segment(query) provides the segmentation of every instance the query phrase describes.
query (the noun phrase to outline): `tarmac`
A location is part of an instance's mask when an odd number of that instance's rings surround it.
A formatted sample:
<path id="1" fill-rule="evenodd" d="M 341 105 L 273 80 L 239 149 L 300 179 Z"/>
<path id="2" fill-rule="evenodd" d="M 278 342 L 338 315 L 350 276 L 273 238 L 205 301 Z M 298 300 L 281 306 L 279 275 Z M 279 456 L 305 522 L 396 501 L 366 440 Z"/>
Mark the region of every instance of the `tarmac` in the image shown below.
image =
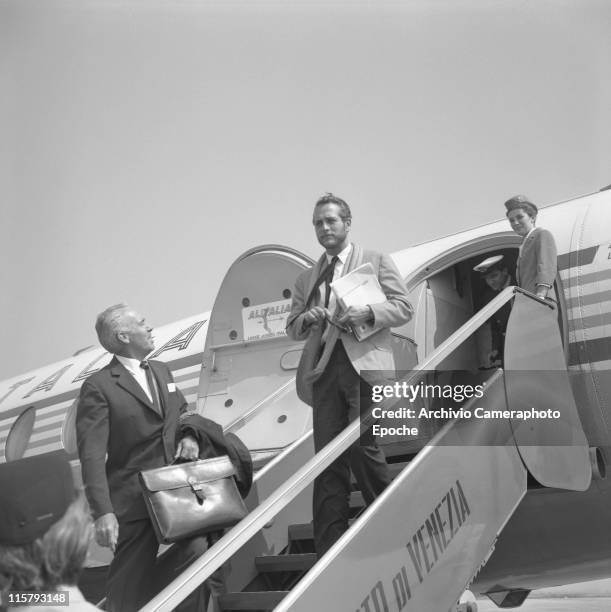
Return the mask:
<path id="1" fill-rule="evenodd" d="M 611 580 L 599 580 L 595 581 L 539 590 L 532 593 L 522 606 L 516 609 L 523 612 L 611 612 Z M 478 612 L 496 612 L 500 609 L 493 603 L 487 599 L 477 599 Z"/>
<path id="2" fill-rule="evenodd" d="M 609 612 L 611 609 L 611 598 L 607 597 L 601 598 L 597 597 L 571 598 L 568 597 L 564 598 L 527 599 L 521 607 L 514 609 L 526 612 Z M 477 600 L 478 612 L 498 612 L 499 608 L 490 601 Z"/>

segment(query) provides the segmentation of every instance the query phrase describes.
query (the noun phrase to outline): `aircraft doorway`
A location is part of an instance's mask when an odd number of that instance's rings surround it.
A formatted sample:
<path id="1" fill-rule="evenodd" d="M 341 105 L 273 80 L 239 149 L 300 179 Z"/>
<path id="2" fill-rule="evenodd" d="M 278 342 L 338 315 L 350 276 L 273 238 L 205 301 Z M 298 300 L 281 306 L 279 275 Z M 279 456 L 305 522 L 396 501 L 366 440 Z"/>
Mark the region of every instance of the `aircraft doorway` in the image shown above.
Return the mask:
<path id="1" fill-rule="evenodd" d="M 501 267 L 506 268 L 509 278 L 509 285 L 516 285 L 515 273 L 519 250 L 519 243 L 501 248 L 475 249 L 472 244 L 468 252 L 456 253 L 446 256 L 434 266 L 435 270 L 410 287 L 409 296 L 416 315 L 406 326 L 395 331 L 413 339 L 417 346 L 417 357 L 420 362 L 492 299 L 498 292 L 489 287 L 482 273 L 476 272 L 474 268 L 489 258 L 502 255 Z M 492 346 L 490 321 L 461 346 L 440 365 L 440 371 L 453 369 L 472 370 L 491 368 L 488 356 Z M 559 327 L 563 346 L 567 347 L 565 301 L 560 279 L 558 276 L 550 296 L 557 305 Z"/>
<path id="2" fill-rule="evenodd" d="M 458 261 L 453 256 L 454 261 L 451 265 L 439 266 L 437 271 L 429 275 L 410 290 L 410 299 L 415 309 L 415 318 L 404 328 L 397 331 L 414 339 L 418 347 L 418 361 L 420 362 L 465 323 L 493 297 L 481 273 L 473 271 L 474 267 L 491 256 L 502 255 L 511 279 L 511 284 L 515 284 L 514 274 L 518 253 L 518 248 L 504 248 L 488 251 L 481 251 Z M 490 332 L 485 330 L 489 325 L 484 325 L 481 330 L 465 342 L 441 364 L 439 370 L 475 370 L 487 367 L 485 351 L 490 344 Z"/>
<path id="3" fill-rule="evenodd" d="M 511 238 L 500 248 L 491 248 L 489 243 L 484 250 L 472 244 L 446 256 L 430 265 L 427 276 L 421 273 L 419 282 L 411 284 L 409 296 L 415 312 L 414 317 L 407 325 L 392 331 L 413 340 L 415 349 L 412 355 L 411 368 L 424 361 L 447 339 L 493 299 L 504 287 L 495 291 L 487 284 L 483 274 L 473 269 L 488 258 L 501 255 L 503 267 L 508 276 L 506 286 L 516 285 L 515 272 L 519 249 L 519 241 Z M 491 318 L 467 338 L 432 371 L 422 381 L 428 385 L 477 385 L 488 379 L 499 367 L 503 367 L 503 355 L 499 354 L 497 359 L 491 360 L 491 354 L 495 347 L 496 321 Z M 416 452 L 428 442 L 444 424 L 445 420 L 433 423 L 430 419 L 416 423 L 410 420 L 409 426 L 418 426 L 418 439 L 411 439 L 407 445 L 398 439 L 387 439 L 380 442 L 393 454 L 397 453 L 397 446 L 403 446 L 405 455 Z M 561 335 L 565 347 L 563 317 L 564 299 L 557 280 L 553 296 L 558 306 L 558 317 Z M 421 400 L 420 408 L 434 409 L 438 407 L 434 400 Z M 502 333 L 506 329 L 513 300 L 507 303 Z M 451 407 L 458 409 L 461 405 L 457 404 Z"/>

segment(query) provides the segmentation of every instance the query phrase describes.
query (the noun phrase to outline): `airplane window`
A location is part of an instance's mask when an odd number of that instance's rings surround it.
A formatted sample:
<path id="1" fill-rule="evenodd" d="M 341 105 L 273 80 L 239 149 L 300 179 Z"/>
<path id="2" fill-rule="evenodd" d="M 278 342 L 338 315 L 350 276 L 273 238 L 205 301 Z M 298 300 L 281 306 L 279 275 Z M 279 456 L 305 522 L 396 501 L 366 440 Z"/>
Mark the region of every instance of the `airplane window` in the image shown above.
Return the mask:
<path id="1" fill-rule="evenodd" d="M 280 365 L 283 370 L 290 370 L 297 369 L 301 355 L 302 355 L 302 349 L 297 350 L 293 350 L 285 352 L 281 357 L 280 361 Z"/>
<path id="2" fill-rule="evenodd" d="M 77 454 L 76 425 L 76 412 L 78 401 L 78 397 L 69 408 L 66 413 L 63 424 L 62 423 L 61 438 L 62 444 L 66 452 L 70 454 Z"/>
<path id="3" fill-rule="evenodd" d="M 34 406 L 30 406 L 19 416 L 11 428 L 6 441 L 5 452 L 5 457 L 7 462 L 17 460 L 22 458 L 28 446 L 32 432 L 35 420 L 35 416 L 36 410 Z"/>

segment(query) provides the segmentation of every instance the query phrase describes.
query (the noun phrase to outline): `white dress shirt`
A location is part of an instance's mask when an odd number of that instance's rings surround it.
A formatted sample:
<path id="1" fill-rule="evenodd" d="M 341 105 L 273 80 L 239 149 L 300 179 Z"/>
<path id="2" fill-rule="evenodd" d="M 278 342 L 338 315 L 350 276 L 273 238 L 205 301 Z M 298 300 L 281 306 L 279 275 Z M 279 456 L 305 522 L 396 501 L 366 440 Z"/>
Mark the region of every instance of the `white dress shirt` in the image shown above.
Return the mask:
<path id="1" fill-rule="evenodd" d="M 337 255 L 338 259 L 335 265 L 334 272 L 331 282 L 341 277 L 345 266 L 345 264 L 352 251 L 352 245 L 351 243 Z M 337 302 L 334 291 L 331 288 L 329 300 L 328 309 L 331 314 L 332 319 L 337 308 Z M 320 304 L 324 306 L 326 288 L 325 283 L 322 283 L 319 289 Z M 323 333 L 321 340 L 321 344 L 325 344 L 331 326 L 327 325 Z M 328 265 L 332 262 L 333 257 L 327 253 L 326 256 Z"/>
<path id="2" fill-rule="evenodd" d="M 153 402 L 151 390 L 150 390 L 145 370 L 140 367 L 140 360 L 123 356 L 116 355 L 117 358 L 125 367 L 144 391 L 150 401 Z"/>
<path id="3" fill-rule="evenodd" d="M 352 245 L 350 242 L 347 247 L 338 254 L 338 260 L 335 266 L 333 277 L 331 282 L 341 277 L 343 273 L 344 267 L 352 251 Z M 337 306 L 337 302 L 334 291 L 331 289 L 328 309 L 332 316 L 333 315 Z M 320 304 L 324 306 L 325 292 L 325 283 L 322 283 L 319 289 L 320 295 Z M 330 264 L 333 256 L 326 254 L 327 264 Z"/>

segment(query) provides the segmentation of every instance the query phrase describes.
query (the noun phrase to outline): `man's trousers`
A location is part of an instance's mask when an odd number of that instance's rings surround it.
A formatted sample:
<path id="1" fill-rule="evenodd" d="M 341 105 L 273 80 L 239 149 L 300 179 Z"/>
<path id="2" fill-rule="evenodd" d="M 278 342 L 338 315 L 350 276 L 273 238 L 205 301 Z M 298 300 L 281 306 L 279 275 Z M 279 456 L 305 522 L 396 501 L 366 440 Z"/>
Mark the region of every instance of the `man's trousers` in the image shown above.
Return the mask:
<path id="1" fill-rule="evenodd" d="M 319 556 L 323 555 L 348 528 L 350 485 L 350 469 L 353 473 L 367 505 L 371 503 L 391 481 L 384 454 L 375 441 L 371 428 L 361 432 L 360 440 L 355 443 L 316 478 L 314 485 L 313 504 L 314 534 L 315 547 Z M 371 406 L 371 388 L 355 371 L 339 339 L 332 352 L 325 370 L 313 385 L 313 424 L 315 452 L 319 451 Z"/>
<path id="2" fill-rule="evenodd" d="M 208 536 L 193 538 L 176 543 L 159 557 L 157 555 L 159 545 L 152 525 L 149 519 L 132 520 L 119 523 L 119 539 L 114 557 L 110 565 L 107 583 L 107 600 L 106 609 L 110 612 L 136 612 L 155 595 L 208 549 Z M 210 595 L 218 596 L 224 592 L 224 574 L 225 568 L 221 566 L 206 582 L 183 601 L 176 609 L 185 612 L 206 611 Z"/>

